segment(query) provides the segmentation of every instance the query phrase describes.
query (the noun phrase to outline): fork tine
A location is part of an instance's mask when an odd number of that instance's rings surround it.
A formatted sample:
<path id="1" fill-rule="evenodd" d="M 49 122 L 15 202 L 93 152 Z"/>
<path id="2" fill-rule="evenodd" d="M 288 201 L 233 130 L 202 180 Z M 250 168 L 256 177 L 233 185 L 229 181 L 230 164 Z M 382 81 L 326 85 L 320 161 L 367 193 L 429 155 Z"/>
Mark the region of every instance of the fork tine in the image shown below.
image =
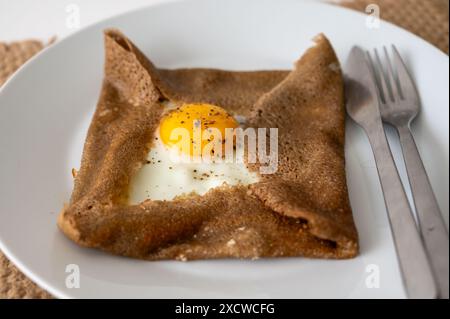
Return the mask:
<path id="1" fill-rule="evenodd" d="M 371 55 L 369 51 L 366 51 L 366 56 L 369 68 L 374 80 L 376 92 L 380 103 L 385 103 L 385 102 L 382 90 L 380 87 L 378 76 L 377 71 L 376 73 L 376 68 Z"/>
<path id="2" fill-rule="evenodd" d="M 379 74 L 378 74 L 376 65 L 375 64 L 369 51 L 366 51 L 367 61 L 368 59 L 369 68 L 372 74 L 374 81 L 376 89 L 380 103 L 385 103 L 384 93 L 382 88 L 380 84 Z"/>
<path id="3" fill-rule="evenodd" d="M 407 98 L 417 99 L 418 95 L 416 87 L 409 72 L 408 71 L 398 51 L 394 45 L 392 45 L 394 63 L 397 73 L 400 89 L 401 87 L 402 97 Z"/>
<path id="4" fill-rule="evenodd" d="M 382 95 L 385 103 L 391 98 L 391 93 L 389 86 L 390 86 L 388 82 L 387 81 L 381 60 L 377 49 L 374 49 L 376 64 L 374 67 L 375 69 L 375 73 L 377 73 L 377 75 L 379 83 L 379 88 L 381 85 L 380 91 L 383 91 Z"/>
<path id="5" fill-rule="evenodd" d="M 397 80 L 395 75 L 393 66 L 387 49 L 386 46 L 383 46 L 387 67 L 387 75 L 392 95 L 392 99 L 395 101 L 401 99 L 403 96 L 401 88 Z"/>

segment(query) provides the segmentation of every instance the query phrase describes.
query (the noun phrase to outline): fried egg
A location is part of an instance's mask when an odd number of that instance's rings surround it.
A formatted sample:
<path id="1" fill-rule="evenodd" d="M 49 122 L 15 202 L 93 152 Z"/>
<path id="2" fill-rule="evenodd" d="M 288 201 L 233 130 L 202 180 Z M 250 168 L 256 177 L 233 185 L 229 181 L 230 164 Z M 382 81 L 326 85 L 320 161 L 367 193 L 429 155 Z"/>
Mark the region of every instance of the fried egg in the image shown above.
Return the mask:
<path id="1" fill-rule="evenodd" d="M 233 116 L 219 106 L 201 103 L 191 104 L 180 104 L 169 102 L 165 104 L 165 110 L 154 136 L 154 140 L 144 164 L 133 177 L 130 184 L 129 200 L 130 204 L 137 204 L 147 200 L 171 200 L 178 196 L 195 193 L 201 196 L 213 188 L 224 185 L 247 185 L 257 182 L 259 178 L 257 173 L 249 171 L 244 162 L 234 161 L 224 161 L 222 157 L 227 140 L 234 137 L 227 135 L 226 130 L 240 127 L 245 118 L 238 115 Z M 195 139 L 198 132 L 206 133 L 211 132 L 219 132 L 222 139 L 217 139 L 215 134 L 211 134 L 206 138 Z M 186 132 L 187 143 L 180 143 L 182 136 L 176 132 Z M 210 160 L 205 160 L 204 154 L 211 154 Z M 236 144 L 232 140 L 233 152 L 236 153 Z M 213 153 L 219 148 L 210 148 L 215 145 L 220 148 L 219 152 Z"/>

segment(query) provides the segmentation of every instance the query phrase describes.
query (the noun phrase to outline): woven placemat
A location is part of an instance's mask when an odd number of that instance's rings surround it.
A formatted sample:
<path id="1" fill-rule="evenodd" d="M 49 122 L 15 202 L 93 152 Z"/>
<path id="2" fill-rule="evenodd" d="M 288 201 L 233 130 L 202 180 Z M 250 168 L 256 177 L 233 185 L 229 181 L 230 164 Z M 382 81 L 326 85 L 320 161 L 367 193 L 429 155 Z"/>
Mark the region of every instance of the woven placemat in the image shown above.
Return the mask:
<path id="1" fill-rule="evenodd" d="M 449 44 L 448 0 L 345 0 L 339 4 L 362 12 L 364 12 L 368 4 L 377 4 L 380 8 L 380 17 L 404 28 L 418 35 L 436 46 L 448 54 Z M 52 296 L 40 288 L 25 276 L 0 252 L 0 298 L 51 298 Z M 44 44 L 39 41 L 31 40 L 23 41 L 6 44 L 0 42 L 0 86 L 6 81 L 9 76 L 31 57 L 43 48 Z"/>
<path id="2" fill-rule="evenodd" d="M 343 6 L 364 12 L 368 5 L 376 3 L 379 7 L 380 18 L 393 23 L 415 34 L 436 46 L 446 53 L 449 53 L 449 0 L 343 0 L 338 4 Z"/>

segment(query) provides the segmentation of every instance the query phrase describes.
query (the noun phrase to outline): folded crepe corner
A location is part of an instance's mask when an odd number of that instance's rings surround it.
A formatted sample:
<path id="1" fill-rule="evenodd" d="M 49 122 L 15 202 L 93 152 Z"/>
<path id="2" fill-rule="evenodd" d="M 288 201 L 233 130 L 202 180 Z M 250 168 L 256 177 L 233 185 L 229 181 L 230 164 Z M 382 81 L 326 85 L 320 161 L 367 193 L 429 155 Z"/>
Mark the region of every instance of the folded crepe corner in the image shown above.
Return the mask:
<path id="1" fill-rule="evenodd" d="M 344 106 L 343 81 L 336 55 L 327 38 L 321 34 L 315 38 L 316 45 L 310 48 L 296 63 L 293 71 L 228 71 L 212 69 L 159 69 L 126 37 L 117 30 L 105 30 L 105 76 L 98 104 L 87 135 L 80 169 L 74 181 L 74 189 L 69 203 L 60 214 L 57 225 L 71 239 L 81 245 L 101 249 L 114 254 L 150 260 L 171 259 L 249 258 L 295 256 L 322 258 L 349 258 L 358 254 L 358 237 L 351 211 L 346 183 L 344 156 Z M 275 174 L 261 175 L 260 181 L 249 186 L 219 187 L 202 196 L 194 195 L 167 201 L 146 201 L 138 205 L 128 205 L 126 199 L 130 179 L 144 161 L 163 110 L 163 99 L 185 102 L 199 102 L 217 104 L 229 111 L 246 115 L 250 127 L 279 127 L 278 170 Z"/>

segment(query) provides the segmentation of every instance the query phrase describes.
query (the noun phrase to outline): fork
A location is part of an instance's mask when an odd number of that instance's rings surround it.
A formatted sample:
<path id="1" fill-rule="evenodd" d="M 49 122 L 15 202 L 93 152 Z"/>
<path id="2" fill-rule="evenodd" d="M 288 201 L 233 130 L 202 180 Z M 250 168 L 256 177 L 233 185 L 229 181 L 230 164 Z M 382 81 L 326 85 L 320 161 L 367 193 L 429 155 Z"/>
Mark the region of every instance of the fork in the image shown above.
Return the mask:
<path id="1" fill-rule="evenodd" d="M 392 44 L 392 61 L 389 55 L 387 47 L 383 47 L 384 55 L 384 67 L 377 49 L 374 50 L 375 61 L 368 52 L 368 56 L 373 65 L 379 96 L 379 105 L 382 121 L 394 127 L 398 133 L 412 193 L 418 219 L 420 232 L 426 248 L 438 287 L 440 298 L 449 298 L 449 236 L 436 199 L 412 134 L 410 125 L 420 112 L 420 101 L 418 92 L 412 79 L 396 47 Z"/>

